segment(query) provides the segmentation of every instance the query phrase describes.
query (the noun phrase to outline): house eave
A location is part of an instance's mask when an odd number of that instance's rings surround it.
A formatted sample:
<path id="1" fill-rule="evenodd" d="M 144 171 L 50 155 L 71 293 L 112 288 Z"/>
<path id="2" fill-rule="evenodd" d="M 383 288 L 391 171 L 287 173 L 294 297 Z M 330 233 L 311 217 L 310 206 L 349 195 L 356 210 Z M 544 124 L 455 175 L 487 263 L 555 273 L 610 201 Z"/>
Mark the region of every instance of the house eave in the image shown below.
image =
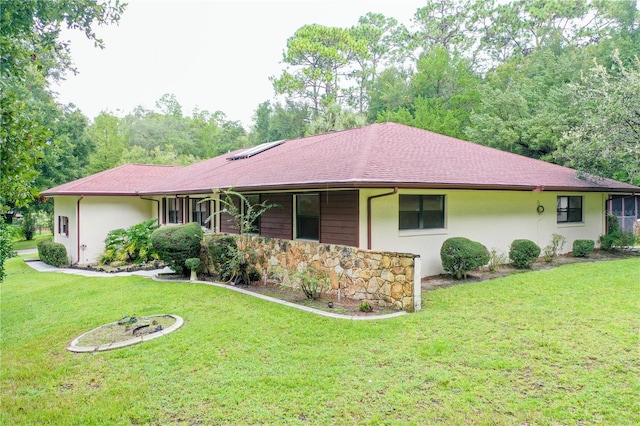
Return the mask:
<path id="1" fill-rule="evenodd" d="M 233 188 L 235 191 L 244 192 L 275 191 L 302 191 L 332 189 L 379 188 L 396 187 L 406 189 L 436 189 L 459 190 L 480 190 L 487 191 L 491 190 L 514 191 L 533 191 L 540 192 L 544 191 L 565 192 L 595 192 L 599 193 L 636 194 L 640 193 L 640 189 L 636 190 L 627 188 L 586 187 L 568 186 L 515 185 L 507 184 L 488 184 L 454 183 L 406 182 L 374 181 L 337 181 L 335 182 L 309 182 L 292 184 L 286 183 L 263 185 L 228 186 L 216 188 L 198 188 L 186 190 L 172 190 L 148 192 L 142 191 L 138 195 L 154 196 L 209 194 L 217 189 L 224 190 Z"/>

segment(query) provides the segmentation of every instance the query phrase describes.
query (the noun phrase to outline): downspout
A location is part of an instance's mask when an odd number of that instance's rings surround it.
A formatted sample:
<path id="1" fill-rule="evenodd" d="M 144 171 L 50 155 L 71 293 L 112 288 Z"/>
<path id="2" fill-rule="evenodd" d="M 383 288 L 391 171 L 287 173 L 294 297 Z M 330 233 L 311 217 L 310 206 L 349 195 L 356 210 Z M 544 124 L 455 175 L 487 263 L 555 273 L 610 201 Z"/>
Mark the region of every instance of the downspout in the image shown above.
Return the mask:
<path id="1" fill-rule="evenodd" d="M 143 196 L 139 196 L 140 199 L 150 201 L 155 201 L 157 204 L 157 223 L 159 227 L 161 224 L 161 217 L 160 200 L 155 199 L 145 198 Z"/>
<path id="2" fill-rule="evenodd" d="M 81 262 L 81 257 L 80 252 L 81 254 L 80 245 L 81 247 L 80 240 L 80 203 L 84 197 L 84 195 L 80 195 L 80 197 L 77 201 L 77 210 L 76 215 L 77 231 L 76 235 L 77 241 L 77 263 L 80 264 Z"/>
<path id="3" fill-rule="evenodd" d="M 382 197 L 393 195 L 398 192 L 398 187 L 395 187 L 392 192 L 385 193 L 371 196 L 367 198 L 367 246 L 368 250 L 372 250 L 372 220 L 371 216 L 372 214 L 372 210 L 371 205 L 372 199 Z"/>

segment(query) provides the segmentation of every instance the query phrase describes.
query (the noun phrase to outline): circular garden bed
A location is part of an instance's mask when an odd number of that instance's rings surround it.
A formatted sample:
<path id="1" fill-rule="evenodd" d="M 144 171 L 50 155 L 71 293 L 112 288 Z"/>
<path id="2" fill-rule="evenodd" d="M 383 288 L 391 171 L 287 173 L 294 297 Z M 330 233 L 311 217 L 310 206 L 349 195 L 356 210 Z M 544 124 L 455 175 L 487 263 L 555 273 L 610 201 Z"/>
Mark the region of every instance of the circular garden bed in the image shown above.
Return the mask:
<path id="1" fill-rule="evenodd" d="M 93 352 L 110 350 L 124 347 L 161 337 L 174 331 L 181 327 L 184 322 L 182 318 L 176 315 L 167 314 L 138 317 L 133 316 L 122 318 L 118 321 L 103 325 L 83 334 L 72 341 L 67 350 L 74 352 Z"/>

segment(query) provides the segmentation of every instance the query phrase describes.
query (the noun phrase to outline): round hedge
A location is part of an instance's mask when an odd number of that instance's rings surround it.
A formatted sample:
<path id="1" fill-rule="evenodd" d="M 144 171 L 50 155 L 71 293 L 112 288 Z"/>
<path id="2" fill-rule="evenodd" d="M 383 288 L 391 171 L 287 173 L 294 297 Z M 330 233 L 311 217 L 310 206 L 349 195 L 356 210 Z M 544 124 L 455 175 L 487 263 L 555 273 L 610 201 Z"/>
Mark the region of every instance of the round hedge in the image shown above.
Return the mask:
<path id="1" fill-rule="evenodd" d="M 151 235 L 152 244 L 160 259 L 173 269 L 177 273 L 187 276 L 189 271 L 185 264 L 187 259 L 199 257 L 203 232 L 199 224 L 193 222 L 188 224 L 175 226 L 168 226 L 156 229 Z"/>
<path id="2" fill-rule="evenodd" d="M 524 239 L 517 239 L 512 242 L 509 253 L 509 258 L 517 269 L 528 269 L 534 263 L 541 253 L 541 249 L 537 244 L 530 240 Z"/>
<path id="3" fill-rule="evenodd" d="M 466 278 L 467 272 L 480 267 L 488 263 L 490 258 L 487 248 L 480 243 L 468 239 L 463 237 L 455 237 L 447 239 L 443 244 L 440 253 L 443 267 L 445 271 L 450 273 L 457 279 Z"/>

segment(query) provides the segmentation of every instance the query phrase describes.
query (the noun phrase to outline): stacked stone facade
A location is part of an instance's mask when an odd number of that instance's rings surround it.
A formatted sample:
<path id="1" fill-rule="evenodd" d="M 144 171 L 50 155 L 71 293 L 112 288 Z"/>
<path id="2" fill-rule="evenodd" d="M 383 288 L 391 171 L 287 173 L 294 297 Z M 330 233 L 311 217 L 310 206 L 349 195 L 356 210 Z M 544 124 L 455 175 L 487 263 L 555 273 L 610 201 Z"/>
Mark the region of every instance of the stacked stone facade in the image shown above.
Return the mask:
<path id="1" fill-rule="evenodd" d="M 305 241 L 295 241 L 261 237 L 257 236 L 252 238 L 252 244 L 258 255 L 260 262 L 257 266 L 263 274 L 270 276 L 276 271 L 294 271 L 303 272 L 309 267 L 329 273 L 331 285 L 328 292 L 357 300 L 365 301 L 382 306 L 405 310 L 410 312 L 414 310 L 414 297 L 420 298 L 420 294 L 414 294 L 415 254 L 369 251 L 353 247 Z"/>

